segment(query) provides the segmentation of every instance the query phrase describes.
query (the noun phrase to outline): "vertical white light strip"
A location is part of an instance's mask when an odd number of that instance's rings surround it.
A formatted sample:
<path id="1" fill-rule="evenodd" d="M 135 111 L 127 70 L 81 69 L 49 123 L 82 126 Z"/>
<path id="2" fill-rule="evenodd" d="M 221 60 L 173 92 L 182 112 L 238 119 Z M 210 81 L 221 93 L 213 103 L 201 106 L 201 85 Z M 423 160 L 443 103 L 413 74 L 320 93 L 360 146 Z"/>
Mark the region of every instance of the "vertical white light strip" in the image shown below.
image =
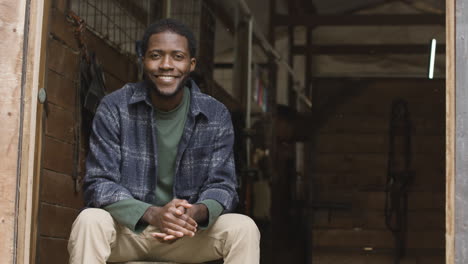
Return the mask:
<path id="1" fill-rule="evenodd" d="M 435 61 L 436 47 L 436 39 L 432 39 L 431 44 L 430 62 L 429 63 L 429 73 L 428 77 L 429 79 L 433 79 L 434 75 L 434 65 Z"/>

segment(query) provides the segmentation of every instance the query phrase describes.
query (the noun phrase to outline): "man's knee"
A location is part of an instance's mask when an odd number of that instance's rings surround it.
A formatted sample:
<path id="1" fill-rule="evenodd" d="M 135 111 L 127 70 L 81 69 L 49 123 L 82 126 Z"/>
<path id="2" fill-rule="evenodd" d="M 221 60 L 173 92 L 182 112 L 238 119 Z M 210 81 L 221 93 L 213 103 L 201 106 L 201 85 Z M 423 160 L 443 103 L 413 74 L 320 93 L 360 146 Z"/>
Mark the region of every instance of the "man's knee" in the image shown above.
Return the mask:
<path id="1" fill-rule="evenodd" d="M 112 226 L 113 224 L 113 220 L 110 214 L 106 211 L 102 209 L 94 208 L 90 208 L 83 210 L 78 216 L 73 224 L 73 229 L 78 228 L 87 228 L 91 227 L 95 228 L 99 228 L 99 226 Z"/>
<path id="2" fill-rule="evenodd" d="M 254 221 L 249 217 L 245 215 L 237 214 L 225 214 L 227 215 L 222 215 L 219 220 L 226 220 L 226 227 L 230 232 L 234 232 L 236 233 L 241 237 L 248 236 L 253 238 L 260 239 L 260 233 L 258 228 Z"/>

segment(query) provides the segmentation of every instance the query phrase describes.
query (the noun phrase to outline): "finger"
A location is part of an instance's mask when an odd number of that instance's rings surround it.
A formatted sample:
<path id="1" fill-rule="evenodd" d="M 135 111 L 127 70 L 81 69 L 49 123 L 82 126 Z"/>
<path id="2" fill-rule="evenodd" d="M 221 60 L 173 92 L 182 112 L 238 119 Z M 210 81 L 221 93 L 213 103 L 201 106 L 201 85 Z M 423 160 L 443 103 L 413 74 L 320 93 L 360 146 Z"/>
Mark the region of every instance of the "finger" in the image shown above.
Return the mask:
<path id="1" fill-rule="evenodd" d="M 178 239 L 178 238 L 172 235 L 167 235 L 162 239 L 166 241 Z"/>
<path id="2" fill-rule="evenodd" d="M 166 237 L 167 235 L 168 237 L 168 234 L 159 232 L 152 232 L 154 233 L 150 233 L 150 235 L 156 238 L 160 238 L 162 239 Z"/>
<path id="3" fill-rule="evenodd" d="M 151 233 L 149 234 L 161 243 L 167 243 L 167 242 L 164 238 L 169 236 L 171 236 L 164 233 L 154 232 L 155 233 Z"/>
<path id="4" fill-rule="evenodd" d="M 173 232 L 165 232 L 171 235 L 174 235 L 178 237 L 187 236 L 193 237 L 195 235 L 194 231 L 192 231 L 188 229 L 181 226 L 177 225 L 173 223 L 168 223 L 168 230 L 175 231 Z M 183 235 L 178 235 L 181 234 Z"/>
<path id="5" fill-rule="evenodd" d="M 177 208 L 171 207 L 168 211 L 174 215 L 176 216 L 180 216 L 184 214 L 185 210 L 181 210 Z"/>
<path id="6" fill-rule="evenodd" d="M 196 226 L 192 224 L 195 222 L 191 220 L 189 220 L 189 222 L 183 220 L 177 217 L 170 211 L 163 215 L 163 219 L 162 224 L 163 228 L 171 229 L 174 231 L 182 232 L 184 235 L 188 235 L 192 236 L 190 232 L 196 232 Z M 160 231 L 167 233 L 165 229 L 163 229 Z M 179 235 L 175 234 L 176 236 L 180 237 Z"/>
<path id="7" fill-rule="evenodd" d="M 187 209 L 192 207 L 192 204 L 188 203 L 189 202 L 185 200 L 175 199 L 174 202 L 175 202 L 175 206 L 177 207 L 182 206 Z"/>
<path id="8" fill-rule="evenodd" d="M 181 239 L 176 237 L 175 238 L 168 240 L 162 240 L 162 243 L 168 244 L 172 244 L 173 243 L 179 239 Z"/>
<path id="9" fill-rule="evenodd" d="M 168 223 L 168 228 L 178 232 L 182 232 L 185 236 L 193 236 L 196 229 L 192 226 L 189 225 L 185 223 L 184 225 L 181 225 L 173 223 Z"/>
<path id="10" fill-rule="evenodd" d="M 192 218 L 190 217 L 185 214 L 186 218 L 187 219 L 184 219 L 188 224 L 196 228 L 198 225 L 196 221 Z"/>
<path id="11" fill-rule="evenodd" d="M 197 229 L 196 222 L 191 218 L 186 215 L 182 215 L 179 219 L 179 220 L 172 222 L 175 224 L 185 229 L 187 229 L 193 232 L 196 232 Z M 188 220 L 183 220 L 186 219 Z"/>
<path id="12" fill-rule="evenodd" d="M 185 207 L 181 206 L 177 206 L 176 209 L 181 211 L 182 212 L 184 213 L 182 214 L 186 214 L 187 210 Z"/>
<path id="13" fill-rule="evenodd" d="M 182 220 L 187 222 L 192 226 L 196 228 L 198 225 L 196 221 L 187 214 L 187 212 L 184 207 L 181 206 L 176 209 L 181 210 L 185 211 L 184 212 L 184 214 L 180 215 L 176 214 L 176 218 L 177 217 Z M 181 226 L 182 225 L 184 223 L 180 223 Z M 196 230 L 191 230 L 194 231 Z"/>
<path id="14" fill-rule="evenodd" d="M 185 235 L 184 232 L 178 230 L 176 229 L 178 228 L 174 229 L 167 228 L 164 230 L 166 234 L 176 236 L 174 237 L 179 237 L 179 238 L 184 236 Z M 175 224 L 174 226 L 176 226 Z"/>

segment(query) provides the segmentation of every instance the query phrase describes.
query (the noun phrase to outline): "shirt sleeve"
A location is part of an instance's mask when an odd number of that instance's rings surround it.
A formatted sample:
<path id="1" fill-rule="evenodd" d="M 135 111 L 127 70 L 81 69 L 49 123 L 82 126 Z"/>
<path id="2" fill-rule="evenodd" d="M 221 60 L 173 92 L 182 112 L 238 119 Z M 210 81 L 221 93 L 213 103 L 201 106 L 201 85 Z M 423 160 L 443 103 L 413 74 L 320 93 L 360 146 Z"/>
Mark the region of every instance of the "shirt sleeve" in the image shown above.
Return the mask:
<path id="1" fill-rule="evenodd" d="M 208 211 L 208 221 L 205 225 L 201 225 L 198 227 L 202 230 L 204 230 L 210 227 L 217 219 L 220 216 L 224 209 L 222 205 L 218 202 L 216 200 L 208 199 L 199 202 L 197 203 L 203 204 L 207 207 Z"/>
<path id="2" fill-rule="evenodd" d="M 105 210 L 109 212 L 116 221 L 120 224 L 127 227 L 136 233 L 141 233 L 148 225 L 148 224 L 140 220 L 146 211 L 151 205 L 147 203 L 134 199 L 126 199 L 114 203 L 104 207 Z"/>
<path id="3" fill-rule="evenodd" d="M 217 123 L 216 134 L 214 140 L 214 145 L 207 174 L 207 178 L 204 183 L 199 192 L 198 201 L 210 200 L 214 200 L 221 204 L 224 210 L 223 213 L 232 212 L 236 208 L 238 201 L 238 196 L 236 191 L 237 181 L 235 170 L 234 155 L 233 149 L 234 141 L 234 132 L 230 115 L 227 109 L 223 106 L 216 118 Z"/>
<path id="4" fill-rule="evenodd" d="M 93 121 L 92 130 L 89 145 L 90 149 L 87 156 L 86 167 L 86 174 L 83 183 L 83 193 L 86 206 L 91 207 L 101 208 L 119 201 L 134 198 L 131 192 L 119 183 L 121 177 L 120 173 L 121 157 L 120 123 L 113 108 L 106 103 L 105 97 L 99 106 Z"/>

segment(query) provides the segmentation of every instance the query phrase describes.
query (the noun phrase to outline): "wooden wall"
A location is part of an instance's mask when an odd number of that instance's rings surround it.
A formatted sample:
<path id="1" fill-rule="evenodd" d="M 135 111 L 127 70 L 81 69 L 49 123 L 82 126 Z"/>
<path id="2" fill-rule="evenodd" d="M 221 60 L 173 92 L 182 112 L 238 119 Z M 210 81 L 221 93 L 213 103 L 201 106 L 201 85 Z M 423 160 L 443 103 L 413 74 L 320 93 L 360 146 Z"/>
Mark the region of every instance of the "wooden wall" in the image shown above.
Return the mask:
<path id="1" fill-rule="evenodd" d="M 393 99 L 402 98 L 408 102 L 412 127 L 412 164 L 411 168 L 414 173 L 413 183 L 409 189 L 407 255 L 400 263 L 444 263 L 445 233 L 445 89 L 443 80 L 408 79 L 390 79 L 344 80 L 320 79 L 315 84 L 315 97 L 317 113 L 322 118 L 316 118 L 313 141 L 309 143 L 310 160 L 308 170 L 312 185 L 311 194 L 315 202 L 340 203 L 351 205 L 349 210 L 319 210 L 314 213 L 312 235 L 312 262 L 321 264 L 348 263 L 393 263 L 393 253 L 394 241 L 392 235 L 386 227 L 384 215 L 385 189 L 387 170 L 390 107 Z M 369 247 L 373 249 L 365 252 L 364 247 Z"/>
<path id="2" fill-rule="evenodd" d="M 0 166 L 0 233 L 2 237 L 0 241 L 0 254 L 2 262 L 7 263 L 13 263 L 15 260 L 16 249 L 17 243 L 16 239 L 17 217 L 17 187 L 20 170 L 19 164 L 21 155 L 20 151 L 21 147 L 20 137 L 23 136 L 21 126 L 24 117 L 21 112 L 20 106 L 25 98 L 22 92 L 22 78 L 27 78 L 25 65 L 22 63 L 24 58 L 24 38 L 28 36 L 28 31 L 25 32 L 24 18 L 30 14 L 26 12 L 27 1 L 8 0 L 1 3 L 0 8 L 0 19 L 1 23 L 0 32 L 2 37 L 0 40 L 0 66 L 2 70 L 0 86 L 0 118 L 1 122 L 0 133 L 0 153 L 1 157 Z"/>
<path id="3" fill-rule="evenodd" d="M 71 226 L 83 205 L 82 195 L 81 191 L 75 193 L 75 182 L 72 176 L 76 166 L 83 168 L 84 154 L 84 149 L 81 145 L 80 164 L 74 164 L 74 148 L 76 143 L 75 134 L 81 132 L 76 130 L 76 99 L 78 86 L 80 56 L 77 43 L 74 37 L 72 24 L 66 20 L 67 0 L 55 0 L 50 14 L 49 35 L 47 46 L 46 88 L 48 97 L 47 106 L 47 113 L 43 116 L 44 124 L 41 175 L 36 263 L 45 264 L 59 264 L 68 263 L 67 240 L 70 233 Z M 91 33 L 85 33 L 85 42 L 88 46 L 89 51 L 95 51 L 104 68 L 108 91 L 112 91 L 121 87 L 127 82 L 136 80 L 136 68 L 134 64 L 129 58 L 122 55 Z M 82 168 L 79 177 L 83 177 Z"/>

